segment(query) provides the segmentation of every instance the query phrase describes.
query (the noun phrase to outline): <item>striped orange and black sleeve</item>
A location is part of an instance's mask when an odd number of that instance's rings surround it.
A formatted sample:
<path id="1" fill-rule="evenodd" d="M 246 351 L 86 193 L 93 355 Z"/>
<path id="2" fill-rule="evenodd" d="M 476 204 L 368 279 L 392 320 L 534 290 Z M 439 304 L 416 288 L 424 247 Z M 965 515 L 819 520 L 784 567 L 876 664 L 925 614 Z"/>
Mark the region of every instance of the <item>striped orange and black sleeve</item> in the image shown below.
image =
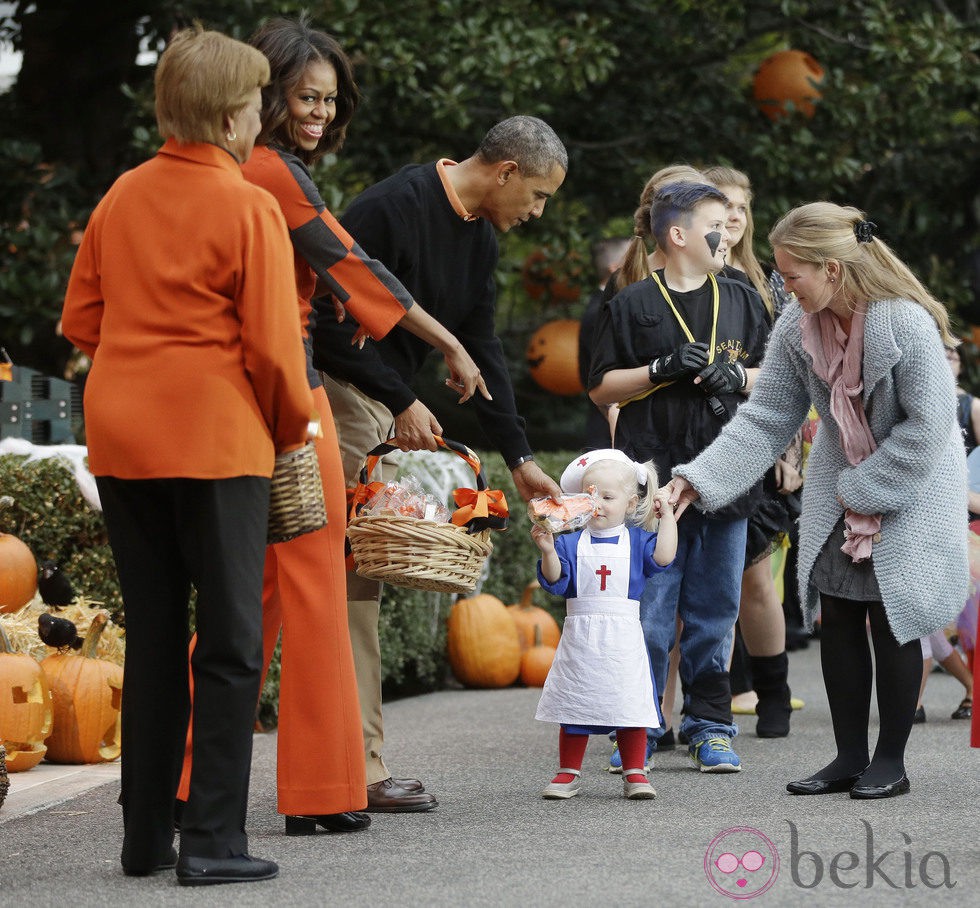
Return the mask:
<path id="1" fill-rule="evenodd" d="M 276 148 L 255 148 L 252 158 L 242 167 L 247 179 L 263 187 L 275 196 L 285 217 L 294 248 L 355 319 L 377 340 L 383 338 L 402 318 L 414 302 L 412 296 L 381 262 L 368 256 L 326 207 L 307 169 L 299 159 Z"/>

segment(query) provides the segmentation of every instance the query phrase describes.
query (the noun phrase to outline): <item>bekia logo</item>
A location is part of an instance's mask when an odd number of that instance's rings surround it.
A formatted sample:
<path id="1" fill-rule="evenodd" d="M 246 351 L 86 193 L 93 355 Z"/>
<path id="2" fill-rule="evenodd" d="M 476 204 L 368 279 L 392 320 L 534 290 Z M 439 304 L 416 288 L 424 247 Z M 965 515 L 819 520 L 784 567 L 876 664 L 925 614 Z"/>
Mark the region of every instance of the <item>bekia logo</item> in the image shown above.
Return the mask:
<path id="1" fill-rule="evenodd" d="M 809 890 L 829 885 L 839 889 L 870 888 L 880 886 L 894 889 L 923 887 L 927 889 L 954 888 L 956 884 L 949 861 L 942 852 L 931 850 L 919 854 L 910 836 L 900 831 L 901 846 L 895 848 L 894 836 L 876 835 L 870 823 L 860 819 L 859 841 L 834 853 L 821 853 L 803 846 L 801 831 L 794 822 L 787 820 L 790 844 L 788 862 L 790 877 L 796 887 Z M 709 883 L 719 893 L 733 899 L 749 899 L 762 894 L 772 887 L 779 871 L 780 859 L 775 845 L 762 831 L 749 827 L 734 827 L 723 831 L 712 840 L 705 854 L 704 867 Z"/>
<path id="2" fill-rule="evenodd" d="M 736 827 L 722 831 L 710 844 L 705 854 L 704 865 L 706 875 L 712 887 L 721 894 L 734 899 L 748 899 L 760 895 L 769 889 L 775 881 L 779 870 L 779 858 L 777 850 L 772 841 L 759 830 L 749 827 Z"/>

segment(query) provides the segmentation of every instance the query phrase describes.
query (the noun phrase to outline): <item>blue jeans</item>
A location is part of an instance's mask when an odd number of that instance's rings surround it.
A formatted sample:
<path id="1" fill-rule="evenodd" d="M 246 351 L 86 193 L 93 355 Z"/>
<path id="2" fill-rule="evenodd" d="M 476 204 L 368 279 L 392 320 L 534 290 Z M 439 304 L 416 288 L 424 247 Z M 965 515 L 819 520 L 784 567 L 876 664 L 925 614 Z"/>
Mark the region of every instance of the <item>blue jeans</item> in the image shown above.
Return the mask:
<path id="1" fill-rule="evenodd" d="M 680 641 L 680 675 L 684 692 L 684 716 L 679 730 L 695 745 L 713 736 L 734 737 L 738 731 L 730 712 L 730 685 L 727 668 L 740 601 L 741 578 L 745 562 L 746 519 L 722 520 L 710 518 L 692 508 L 686 512 L 678 523 L 678 545 L 676 558 L 669 568 L 649 579 L 640 598 L 640 617 L 658 691 L 663 691 L 666 680 L 669 654 L 675 640 L 677 615 L 684 621 Z M 663 727 L 651 731 L 652 739 L 659 739 L 665 731 Z"/>

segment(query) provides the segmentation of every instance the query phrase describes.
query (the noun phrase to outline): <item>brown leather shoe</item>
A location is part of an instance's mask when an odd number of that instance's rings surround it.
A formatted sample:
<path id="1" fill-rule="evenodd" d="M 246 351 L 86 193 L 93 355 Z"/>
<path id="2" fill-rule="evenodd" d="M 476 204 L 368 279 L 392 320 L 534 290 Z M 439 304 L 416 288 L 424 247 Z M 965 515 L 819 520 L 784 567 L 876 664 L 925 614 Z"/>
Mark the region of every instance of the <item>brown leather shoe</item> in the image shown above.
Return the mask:
<path id="1" fill-rule="evenodd" d="M 425 791 L 424 783 L 417 779 L 406 779 L 392 778 L 392 781 L 395 785 L 408 791 L 419 792 Z"/>
<path id="2" fill-rule="evenodd" d="M 367 786 L 367 812 L 393 813 L 404 812 L 422 812 L 430 810 L 437 806 L 436 798 L 431 794 L 424 791 L 413 791 L 400 786 L 395 780 L 390 778 Z"/>

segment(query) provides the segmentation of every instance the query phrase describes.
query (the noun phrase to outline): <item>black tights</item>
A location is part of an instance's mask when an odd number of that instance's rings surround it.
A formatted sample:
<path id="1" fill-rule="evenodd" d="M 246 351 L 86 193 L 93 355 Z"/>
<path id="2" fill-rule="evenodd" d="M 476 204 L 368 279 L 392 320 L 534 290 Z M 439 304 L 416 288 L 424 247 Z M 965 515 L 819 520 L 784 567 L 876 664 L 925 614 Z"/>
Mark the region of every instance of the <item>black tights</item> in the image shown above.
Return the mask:
<path id="1" fill-rule="evenodd" d="M 861 773 L 861 785 L 880 785 L 896 781 L 905 773 L 904 752 L 911 729 L 922 675 L 921 645 L 917 639 L 900 646 L 890 630 L 882 602 L 858 602 L 821 594 L 821 662 L 838 753 L 831 763 L 809 778 L 816 779 L 843 778 Z M 872 662 L 865 620 L 870 618 L 871 638 L 874 649 L 880 731 L 873 757 L 869 762 L 868 732 L 872 679 Z"/>

